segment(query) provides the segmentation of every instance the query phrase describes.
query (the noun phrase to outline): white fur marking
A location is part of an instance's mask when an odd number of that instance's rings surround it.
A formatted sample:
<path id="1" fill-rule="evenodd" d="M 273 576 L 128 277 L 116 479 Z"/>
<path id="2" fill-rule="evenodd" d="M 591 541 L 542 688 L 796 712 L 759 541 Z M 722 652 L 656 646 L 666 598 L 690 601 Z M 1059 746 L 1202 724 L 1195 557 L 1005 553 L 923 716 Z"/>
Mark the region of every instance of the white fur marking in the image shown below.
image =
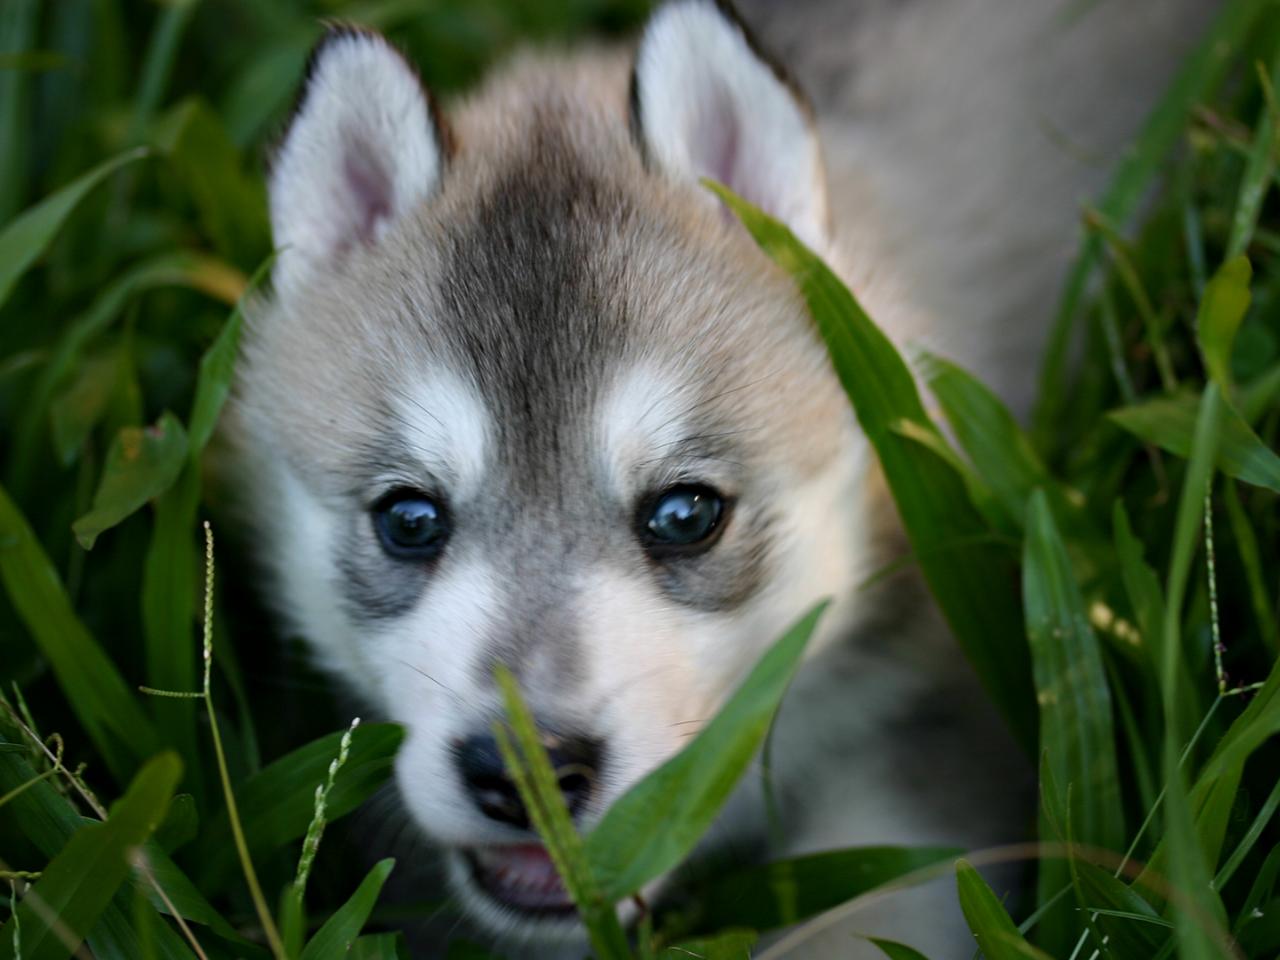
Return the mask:
<path id="1" fill-rule="evenodd" d="M 400 401 L 397 411 L 401 423 L 406 425 L 405 439 L 413 452 L 423 464 L 456 485 L 458 495 L 464 496 L 480 482 L 484 472 L 490 434 L 490 418 L 483 403 L 460 377 L 440 367 L 429 372 L 409 389 L 408 396 Z"/>

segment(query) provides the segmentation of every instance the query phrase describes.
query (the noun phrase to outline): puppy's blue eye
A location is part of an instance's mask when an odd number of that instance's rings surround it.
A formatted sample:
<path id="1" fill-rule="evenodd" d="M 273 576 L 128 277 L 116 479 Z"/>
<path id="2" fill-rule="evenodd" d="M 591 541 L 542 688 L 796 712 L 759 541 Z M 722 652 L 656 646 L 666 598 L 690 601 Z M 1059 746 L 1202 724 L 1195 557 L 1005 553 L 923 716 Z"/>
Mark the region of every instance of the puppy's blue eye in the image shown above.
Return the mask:
<path id="1" fill-rule="evenodd" d="M 373 510 L 374 525 L 383 548 L 393 557 L 420 560 L 433 558 L 438 554 L 449 534 L 448 518 L 442 505 L 436 500 L 424 494 L 410 491 L 396 491 L 386 496 L 376 504 Z"/>
<path id="2" fill-rule="evenodd" d="M 725 510 L 725 501 L 714 489 L 699 485 L 680 485 L 668 489 L 652 501 L 644 524 L 645 532 L 652 548 L 690 548 L 702 545 L 710 545 L 711 538 L 719 531 Z"/>

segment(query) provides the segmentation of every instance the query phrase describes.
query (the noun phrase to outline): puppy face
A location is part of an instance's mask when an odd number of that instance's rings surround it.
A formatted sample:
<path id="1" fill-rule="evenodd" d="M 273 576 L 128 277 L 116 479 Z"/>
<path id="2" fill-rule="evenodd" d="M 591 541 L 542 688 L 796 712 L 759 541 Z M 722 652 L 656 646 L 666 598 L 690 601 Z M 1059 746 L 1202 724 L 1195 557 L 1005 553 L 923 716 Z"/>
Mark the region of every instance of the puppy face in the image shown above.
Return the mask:
<path id="1" fill-rule="evenodd" d="M 409 733 L 396 770 L 404 802 L 424 833 L 449 851 L 463 899 L 487 921 L 543 932 L 572 931 L 571 911 L 495 753 L 488 732 L 501 710 L 492 675 L 498 663 L 513 670 L 539 722 L 574 814 L 587 827 L 614 798 L 688 742 L 781 631 L 822 597 L 846 595 L 869 561 L 855 493 L 865 457 L 846 404 L 793 287 L 696 181 L 716 175 L 821 245 L 825 221 L 817 146 L 798 102 L 713 4 L 691 2 L 662 8 L 635 58 L 519 63 L 446 120 L 436 114 L 402 57 L 374 34 L 335 32 L 316 53 L 304 97 L 271 176 L 272 217 L 280 250 L 273 301 L 254 312 L 239 393 L 248 486 L 278 607 L 339 677 Z"/>

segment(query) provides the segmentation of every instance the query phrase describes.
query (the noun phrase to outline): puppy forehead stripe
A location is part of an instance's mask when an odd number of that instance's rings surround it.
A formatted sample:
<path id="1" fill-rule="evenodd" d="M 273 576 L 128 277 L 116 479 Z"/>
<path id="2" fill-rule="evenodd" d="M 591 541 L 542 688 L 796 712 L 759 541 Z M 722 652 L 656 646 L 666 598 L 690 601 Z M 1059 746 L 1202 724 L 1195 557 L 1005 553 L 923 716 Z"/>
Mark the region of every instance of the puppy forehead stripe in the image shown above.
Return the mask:
<path id="1" fill-rule="evenodd" d="M 625 478 L 629 470 L 662 450 L 671 448 L 685 436 L 690 405 L 689 400 L 679 383 L 654 363 L 647 363 L 620 372 L 601 405 L 598 423 L 605 463 L 610 480 L 615 489 L 625 485 Z"/>
<path id="2" fill-rule="evenodd" d="M 403 439 L 411 455 L 428 468 L 464 490 L 475 485 L 484 472 L 492 440 L 491 417 L 482 400 L 465 380 L 446 368 L 440 367 L 426 371 L 393 400 Z"/>

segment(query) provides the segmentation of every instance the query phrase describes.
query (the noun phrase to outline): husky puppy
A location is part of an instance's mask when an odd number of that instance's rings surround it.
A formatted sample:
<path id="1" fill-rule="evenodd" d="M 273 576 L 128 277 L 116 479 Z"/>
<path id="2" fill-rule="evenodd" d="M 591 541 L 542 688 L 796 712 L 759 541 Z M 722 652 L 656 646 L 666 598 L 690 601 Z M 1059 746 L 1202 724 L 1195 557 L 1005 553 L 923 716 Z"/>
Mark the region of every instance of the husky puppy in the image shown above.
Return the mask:
<path id="1" fill-rule="evenodd" d="M 1075 241 L 1079 204 L 1095 191 L 1215 5 L 1207 0 L 813 0 L 746 3 L 746 18 L 785 55 L 786 71 L 765 56 L 737 15 L 713 0 L 674 0 L 658 7 L 636 48 L 518 56 L 472 96 L 442 113 L 399 52 L 374 33 L 334 28 L 319 46 L 270 176 L 270 208 L 278 255 L 272 298 L 253 311 L 236 404 L 243 474 L 275 606 L 357 696 L 408 730 L 395 777 L 408 815 L 446 860 L 454 890 L 471 917 L 516 956 L 557 940 L 582 955 L 581 932 L 488 733 L 501 708 L 492 675 L 497 663 L 513 669 L 543 729 L 571 811 L 587 830 L 612 800 L 680 748 L 716 710 L 772 641 L 821 598 L 834 598 L 778 721 L 772 754 L 782 840 L 766 846 L 759 777 L 750 776 L 707 842 L 777 856 L 844 845 L 948 843 L 970 848 L 1022 837 L 1030 821 L 1026 770 L 923 594 L 909 577 L 874 578 L 905 551 L 870 454 L 792 280 L 773 265 L 699 181 L 710 176 L 779 218 L 842 273 L 875 320 L 900 342 L 921 341 L 975 370 L 1021 410 L 1031 393 L 1037 347 Z M 946 882 L 873 903 L 827 937 L 833 956 L 859 956 L 855 931 L 897 938 L 939 959 L 966 955 L 952 886 Z"/>

